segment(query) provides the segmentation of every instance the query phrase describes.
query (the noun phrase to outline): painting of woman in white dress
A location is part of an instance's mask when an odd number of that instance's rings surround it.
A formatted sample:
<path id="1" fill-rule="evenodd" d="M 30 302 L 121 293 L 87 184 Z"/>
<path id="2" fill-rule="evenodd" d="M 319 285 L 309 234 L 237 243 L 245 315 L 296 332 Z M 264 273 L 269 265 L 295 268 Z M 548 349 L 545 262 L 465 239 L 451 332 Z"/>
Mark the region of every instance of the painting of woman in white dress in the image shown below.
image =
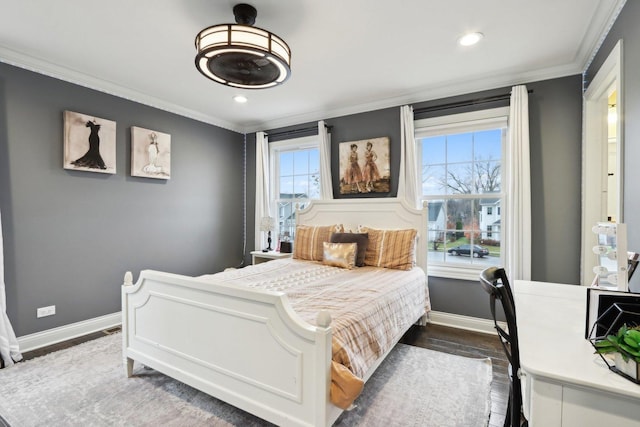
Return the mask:
<path id="1" fill-rule="evenodd" d="M 131 175 L 135 176 L 160 179 L 170 179 L 170 148 L 171 138 L 169 134 L 147 129 L 132 126 L 131 131 L 132 157 L 131 164 Z"/>

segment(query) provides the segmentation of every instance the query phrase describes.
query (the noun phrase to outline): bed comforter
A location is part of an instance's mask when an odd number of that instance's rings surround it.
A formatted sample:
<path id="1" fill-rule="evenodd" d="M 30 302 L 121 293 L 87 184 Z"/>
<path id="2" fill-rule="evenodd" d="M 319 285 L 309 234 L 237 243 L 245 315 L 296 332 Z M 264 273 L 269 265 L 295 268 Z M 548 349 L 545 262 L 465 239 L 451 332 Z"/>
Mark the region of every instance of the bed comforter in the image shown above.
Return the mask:
<path id="1" fill-rule="evenodd" d="M 361 391 L 364 376 L 380 357 L 394 346 L 409 326 L 431 309 L 424 271 L 417 267 L 407 271 L 370 267 L 362 267 L 350 270 L 323 265 L 319 262 L 303 261 L 292 259 L 280 259 L 235 270 L 229 270 L 215 275 L 215 280 L 235 285 L 285 293 L 295 312 L 309 324 L 315 325 L 317 313 L 321 310 L 326 310 L 332 315 L 333 342 L 331 402 L 344 409 L 348 407 Z"/>

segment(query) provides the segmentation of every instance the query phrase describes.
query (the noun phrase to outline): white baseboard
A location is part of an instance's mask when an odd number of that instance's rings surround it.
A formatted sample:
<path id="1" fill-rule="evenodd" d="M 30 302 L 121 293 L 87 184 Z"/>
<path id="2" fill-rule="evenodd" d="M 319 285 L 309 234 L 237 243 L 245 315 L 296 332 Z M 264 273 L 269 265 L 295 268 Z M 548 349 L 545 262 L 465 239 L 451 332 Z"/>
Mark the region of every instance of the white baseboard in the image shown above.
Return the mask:
<path id="1" fill-rule="evenodd" d="M 121 313 L 117 312 L 99 317 L 24 336 L 18 337 L 19 348 L 22 353 L 44 347 L 91 333 L 121 325 Z M 429 323 L 489 334 L 496 334 L 493 320 L 472 317 L 443 312 L 433 311 L 429 313 Z M 506 325 L 502 322 L 499 322 L 502 327 L 506 329 Z"/>
<path id="2" fill-rule="evenodd" d="M 121 312 L 110 314 L 63 326 L 23 336 L 17 338 L 20 351 L 25 352 L 44 347 L 91 333 L 121 325 L 122 319 Z"/>
<path id="3" fill-rule="evenodd" d="M 495 326 L 493 320 L 473 317 L 443 312 L 433 311 L 429 313 L 429 323 L 462 329 L 494 335 L 496 332 Z M 508 326 L 503 322 L 499 322 L 500 326 L 506 330 Z"/>

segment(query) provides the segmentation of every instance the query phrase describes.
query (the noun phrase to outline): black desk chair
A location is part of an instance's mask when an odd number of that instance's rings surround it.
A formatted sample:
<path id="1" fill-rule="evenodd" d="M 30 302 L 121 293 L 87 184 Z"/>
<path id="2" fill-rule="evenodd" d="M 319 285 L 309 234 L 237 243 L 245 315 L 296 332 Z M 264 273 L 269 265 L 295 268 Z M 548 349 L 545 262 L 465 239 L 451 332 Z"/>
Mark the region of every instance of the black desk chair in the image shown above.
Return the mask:
<path id="1" fill-rule="evenodd" d="M 520 362 L 515 305 L 512 291 L 504 268 L 490 267 L 481 272 L 480 281 L 483 288 L 490 296 L 490 307 L 496 329 L 509 363 L 510 390 L 507 411 L 504 426 L 519 427 L 528 425 L 522 414 L 522 395 L 521 382 L 519 376 Z M 506 319 L 508 330 L 507 332 L 497 323 L 495 306 L 496 299 L 500 300 Z"/>

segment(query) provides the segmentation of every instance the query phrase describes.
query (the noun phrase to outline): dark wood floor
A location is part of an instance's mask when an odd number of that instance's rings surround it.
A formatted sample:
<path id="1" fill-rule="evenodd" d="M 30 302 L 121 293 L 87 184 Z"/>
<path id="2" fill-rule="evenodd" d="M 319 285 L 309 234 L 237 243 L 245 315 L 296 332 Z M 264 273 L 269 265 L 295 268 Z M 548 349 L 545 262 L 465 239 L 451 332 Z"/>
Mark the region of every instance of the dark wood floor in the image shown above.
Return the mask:
<path id="1" fill-rule="evenodd" d="M 57 351 L 72 347 L 76 345 L 115 333 L 121 331 L 120 326 L 86 335 L 55 344 L 28 352 L 22 353 L 23 359 L 25 361 Z"/>
<path id="2" fill-rule="evenodd" d="M 477 358 L 488 357 L 492 358 L 493 376 L 491 395 L 492 406 L 489 427 L 499 427 L 503 426 L 509 390 L 507 361 L 497 336 L 474 332 L 437 325 L 430 324 L 424 327 L 413 326 L 401 340 L 403 343 L 457 355 Z M 108 330 L 95 333 L 29 352 L 23 354 L 23 358 L 27 360 L 69 347 L 119 331 L 121 328 L 113 328 Z"/>

